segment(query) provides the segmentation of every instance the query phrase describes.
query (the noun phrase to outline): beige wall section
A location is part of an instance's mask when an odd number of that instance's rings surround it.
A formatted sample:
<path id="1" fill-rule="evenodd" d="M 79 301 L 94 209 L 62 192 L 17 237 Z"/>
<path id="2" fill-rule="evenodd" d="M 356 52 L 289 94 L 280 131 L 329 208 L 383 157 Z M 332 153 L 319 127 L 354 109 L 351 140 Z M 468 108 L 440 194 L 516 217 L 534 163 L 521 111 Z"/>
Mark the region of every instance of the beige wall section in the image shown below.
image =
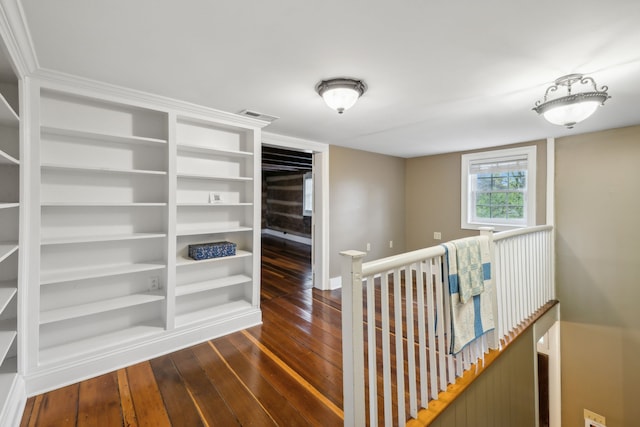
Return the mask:
<path id="1" fill-rule="evenodd" d="M 340 276 L 341 251 L 352 249 L 366 251 L 366 244 L 371 243 L 371 250 L 365 258 L 365 262 L 403 252 L 405 248 L 405 218 L 404 214 L 405 202 L 404 195 L 405 159 L 335 146 L 330 146 L 330 175 L 330 277 L 334 278 Z M 389 248 L 389 240 L 393 240 L 393 248 Z"/>
<path id="2" fill-rule="evenodd" d="M 640 209 L 640 126 L 561 138 L 556 141 L 556 240 L 558 297 L 562 304 L 562 418 L 564 426 L 583 425 L 583 407 L 606 416 L 607 427 L 640 426 L 640 407 L 637 396 L 640 378 L 640 229 L 638 224 Z"/>
<path id="3" fill-rule="evenodd" d="M 530 327 L 484 372 L 432 423 L 430 427 L 535 427 L 535 389 L 533 328 Z"/>
<path id="4" fill-rule="evenodd" d="M 407 251 L 437 245 L 446 241 L 476 235 L 478 231 L 461 229 L 461 196 L 460 192 L 461 184 L 461 156 L 468 152 L 459 152 L 407 159 L 406 174 L 406 239 Z M 546 140 L 491 148 L 483 151 L 531 145 L 537 145 L 537 173 L 536 224 L 546 224 Z M 442 232 L 442 241 L 433 239 L 433 232 Z"/>

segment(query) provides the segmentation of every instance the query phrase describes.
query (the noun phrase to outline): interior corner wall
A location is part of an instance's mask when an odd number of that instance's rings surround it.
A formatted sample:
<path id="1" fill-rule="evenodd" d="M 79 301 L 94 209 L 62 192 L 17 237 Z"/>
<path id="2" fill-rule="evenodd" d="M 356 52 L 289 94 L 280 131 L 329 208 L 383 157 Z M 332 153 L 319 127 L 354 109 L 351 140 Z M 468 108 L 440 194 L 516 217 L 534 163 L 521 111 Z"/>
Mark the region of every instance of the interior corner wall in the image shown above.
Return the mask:
<path id="1" fill-rule="evenodd" d="M 556 245 L 558 298 L 561 302 L 562 404 L 562 426 L 583 425 L 583 408 L 589 409 L 606 417 L 606 427 L 621 427 L 637 425 L 640 418 L 640 406 L 637 402 L 638 385 L 640 381 L 640 276 L 638 264 L 640 260 L 640 230 L 638 222 L 640 214 L 640 126 L 629 127 L 556 139 Z"/>
<path id="2" fill-rule="evenodd" d="M 405 202 L 404 195 L 405 159 L 331 145 L 329 150 L 330 160 L 329 171 L 330 205 L 330 278 L 339 277 L 341 273 L 341 251 L 353 249 L 366 252 L 366 244 L 370 243 L 371 249 L 365 258 L 365 262 L 403 252 L 405 248 L 404 233 L 405 228 L 404 217 Z M 389 241 L 393 241 L 393 248 L 389 247 Z"/>
<path id="3" fill-rule="evenodd" d="M 536 145 L 536 164 L 537 168 L 536 185 L 536 224 L 546 224 L 546 140 L 523 143 L 472 151 L 451 153 L 407 159 L 405 183 L 406 217 L 406 239 L 407 250 L 413 250 L 437 245 L 450 240 L 477 235 L 475 230 L 461 229 L 461 156 L 467 153 L 525 146 Z M 442 241 L 433 239 L 434 232 L 441 232 Z"/>

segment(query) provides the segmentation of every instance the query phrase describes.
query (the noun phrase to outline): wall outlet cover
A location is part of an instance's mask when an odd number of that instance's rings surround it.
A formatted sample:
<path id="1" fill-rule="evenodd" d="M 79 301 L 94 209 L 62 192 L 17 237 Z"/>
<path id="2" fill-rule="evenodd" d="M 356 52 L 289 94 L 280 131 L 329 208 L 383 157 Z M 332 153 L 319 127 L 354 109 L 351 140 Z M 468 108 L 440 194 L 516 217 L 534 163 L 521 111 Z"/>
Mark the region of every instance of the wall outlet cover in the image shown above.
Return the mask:
<path id="1" fill-rule="evenodd" d="M 594 423 L 593 427 L 605 427 L 606 420 L 604 416 L 601 415 L 591 411 L 587 409 L 584 409 L 583 412 L 585 420 Z M 587 422 L 585 425 L 587 427 L 592 427 Z"/>

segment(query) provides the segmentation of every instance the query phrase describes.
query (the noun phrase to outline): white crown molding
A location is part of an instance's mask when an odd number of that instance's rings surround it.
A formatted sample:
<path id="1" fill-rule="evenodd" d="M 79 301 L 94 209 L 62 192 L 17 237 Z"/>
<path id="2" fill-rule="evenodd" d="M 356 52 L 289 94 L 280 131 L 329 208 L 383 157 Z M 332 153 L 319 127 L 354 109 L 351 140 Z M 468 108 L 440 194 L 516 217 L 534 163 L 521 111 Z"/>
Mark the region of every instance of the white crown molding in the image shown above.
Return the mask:
<path id="1" fill-rule="evenodd" d="M 267 132 L 262 132 L 262 143 L 264 144 L 287 148 L 297 149 L 305 151 L 318 152 L 324 152 L 329 150 L 329 144 L 298 138 Z"/>
<path id="2" fill-rule="evenodd" d="M 17 73 L 20 79 L 32 73 L 39 68 L 35 51 L 23 10 L 19 0 L 0 0 L 0 35 L 4 41 Z"/>
<path id="3" fill-rule="evenodd" d="M 170 111 L 178 110 L 178 114 L 182 113 L 192 115 L 199 116 L 204 120 L 216 119 L 219 123 L 235 126 L 257 129 L 267 126 L 268 122 L 191 103 L 159 95 L 98 81 L 83 77 L 45 68 L 39 68 L 33 73 L 33 77 L 45 83 L 47 87 L 54 89 L 59 88 L 64 90 L 78 93 L 87 92 L 99 93 L 103 98 L 115 101 L 126 99 L 128 103 L 148 108 L 159 109 Z"/>

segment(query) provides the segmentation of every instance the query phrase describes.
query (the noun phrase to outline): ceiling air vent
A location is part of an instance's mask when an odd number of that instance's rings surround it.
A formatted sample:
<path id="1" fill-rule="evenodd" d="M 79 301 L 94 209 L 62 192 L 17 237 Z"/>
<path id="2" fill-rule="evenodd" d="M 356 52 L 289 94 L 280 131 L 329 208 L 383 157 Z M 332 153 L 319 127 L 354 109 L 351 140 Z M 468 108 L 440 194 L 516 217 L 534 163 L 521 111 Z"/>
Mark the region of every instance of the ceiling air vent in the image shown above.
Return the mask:
<path id="1" fill-rule="evenodd" d="M 272 122 L 280 118 L 279 117 L 265 114 L 258 112 L 246 109 L 241 111 L 238 114 L 256 119 L 265 121 L 270 122 Z"/>

